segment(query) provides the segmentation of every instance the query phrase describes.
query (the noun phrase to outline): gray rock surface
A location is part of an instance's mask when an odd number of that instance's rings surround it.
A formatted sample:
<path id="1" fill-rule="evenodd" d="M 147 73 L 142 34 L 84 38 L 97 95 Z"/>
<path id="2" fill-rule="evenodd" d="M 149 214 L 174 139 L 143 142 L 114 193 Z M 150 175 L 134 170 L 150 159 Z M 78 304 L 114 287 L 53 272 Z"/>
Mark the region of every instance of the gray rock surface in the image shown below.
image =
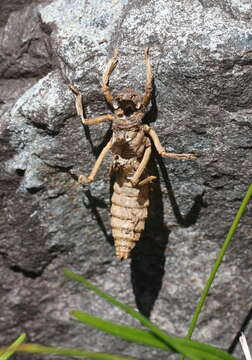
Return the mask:
<path id="1" fill-rule="evenodd" d="M 1 155 L 0 272 L 0 345 L 10 342 L 23 331 L 29 335 L 29 340 L 51 345 L 74 346 L 95 350 L 129 354 L 141 358 L 167 358 L 167 354 L 126 343 L 75 323 L 69 316 L 69 309 L 79 308 L 104 318 L 136 326 L 135 322 L 97 297 L 63 278 L 61 267 L 67 266 L 79 272 L 99 286 L 148 316 L 168 333 L 185 336 L 193 312 L 210 270 L 252 177 L 252 14 L 251 0 L 173 1 L 169 0 L 113 1 L 52 0 L 47 2 L 23 1 L 10 3 L 3 1 L 0 6 L 0 73 Z M 109 125 L 103 124 L 85 129 L 75 114 L 74 99 L 67 87 L 68 82 L 74 83 L 84 93 L 86 112 L 90 117 L 109 112 L 99 88 L 104 66 L 116 47 L 120 48 L 120 62 L 111 80 L 111 88 L 132 87 L 139 91 L 144 91 L 145 75 L 143 52 L 146 46 L 150 46 L 150 54 L 155 76 L 155 94 L 147 121 L 155 128 L 167 150 L 175 152 L 193 152 L 199 157 L 196 162 L 154 159 L 151 165 L 154 173 L 161 174 L 151 193 L 152 202 L 144 236 L 128 261 L 120 262 L 115 258 L 110 232 L 109 217 L 110 198 L 109 157 L 105 160 L 94 184 L 84 187 L 77 186 L 75 180 L 80 173 L 88 174 L 95 159 L 111 134 Z M 252 275 L 251 204 L 230 247 L 200 319 L 194 338 L 226 349 L 230 347 L 240 328 L 244 326 L 248 341 L 252 345 L 251 326 L 251 281 Z M 236 346 L 235 354 L 242 357 Z"/>

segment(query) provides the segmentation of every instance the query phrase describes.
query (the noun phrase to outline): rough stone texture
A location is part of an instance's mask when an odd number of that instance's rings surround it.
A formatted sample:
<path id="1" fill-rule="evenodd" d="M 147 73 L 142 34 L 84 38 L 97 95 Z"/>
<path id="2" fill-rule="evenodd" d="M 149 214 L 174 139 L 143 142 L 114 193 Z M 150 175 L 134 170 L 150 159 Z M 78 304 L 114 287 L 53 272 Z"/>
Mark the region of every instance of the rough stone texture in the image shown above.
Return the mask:
<path id="1" fill-rule="evenodd" d="M 66 281 L 62 276 L 61 267 L 66 265 L 76 270 L 104 289 L 145 314 L 168 332 L 181 336 L 185 335 L 196 303 L 220 247 L 249 184 L 252 174 L 252 112 L 252 55 L 251 0 L 171 1 L 154 0 L 130 1 L 125 0 L 113 1 L 54 0 L 43 4 L 21 1 L 10 8 L 8 2 L 2 1 L 1 8 L 0 49 L 1 178 L 0 251 L 0 345 L 12 341 L 22 330 L 29 334 L 30 341 L 121 353 L 143 358 L 166 358 L 167 354 L 129 344 L 73 322 L 68 315 L 71 308 L 79 308 L 111 320 L 136 325 L 134 321 L 90 293 Z M 107 176 L 109 157 L 104 163 L 95 183 L 83 189 L 75 185 L 76 175 L 88 172 L 112 132 L 107 124 L 84 129 L 75 115 L 73 97 L 66 85 L 69 81 L 83 90 L 87 114 L 94 116 L 108 111 L 100 89 L 103 67 L 115 47 L 120 48 L 120 62 L 111 82 L 113 88 L 130 87 L 143 92 L 145 79 L 143 49 L 149 45 L 155 76 L 155 95 L 150 113 L 146 120 L 156 129 L 162 142 L 170 151 L 195 153 L 199 158 L 198 162 L 161 160 L 157 157 L 152 164 L 153 172 L 161 175 L 153 189 L 151 209 L 144 236 L 129 261 L 119 262 L 114 255 L 109 226 L 110 180 Z M 251 225 L 251 205 L 244 217 L 226 257 L 200 320 L 195 338 L 227 349 L 242 326 L 246 323 L 246 334 L 251 345 L 251 278 L 252 274 Z"/>

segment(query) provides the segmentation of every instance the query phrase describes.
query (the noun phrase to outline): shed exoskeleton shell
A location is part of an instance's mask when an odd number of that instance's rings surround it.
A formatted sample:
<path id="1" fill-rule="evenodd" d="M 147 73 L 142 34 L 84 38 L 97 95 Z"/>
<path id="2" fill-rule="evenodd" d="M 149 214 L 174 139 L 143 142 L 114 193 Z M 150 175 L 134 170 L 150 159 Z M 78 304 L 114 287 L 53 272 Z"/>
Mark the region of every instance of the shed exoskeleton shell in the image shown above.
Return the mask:
<path id="1" fill-rule="evenodd" d="M 167 153 L 162 146 L 156 133 L 151 127 L 142 122 L 152 95 L 153 76 L 152 69 L 149 58 L 149 49 L 145 48 L 146 75 L 145 93 L 142 95 L 130 88 L 124 88 L 113 96 L 110 90 L 109 83 L 110 76 L 117 65 L 118 50 L 114 50 L 114 55 L 107 64 L 104 71 L 102 81 L 102 90 L 106 100 L 113 109 L 113 114 L 108 114 L 92 118 L 86 118 L 84 113 L 82 96 L 78 89 L 73 85 L 69 85 L 69 87 L 75 95 L 75 102 L 77 113 L 81 118 L 83 125 L 92 125 L 107 121 L 112 121 L 113 135 L 101 152 L 88 177 L 81 175 L 79 177 L 79 183 L 91 183 L 94 179 L 103 160 L 108 151 L 112 151 L 112 163 L 110 169 L 110 174 L 115 179 L 112 198 L 111 217 L 112 234 L 115 242 L 115 251 L 117 256 L 121 259 L 127 259 L 131 251 L 139 239 L 144 228 L 148 213 L 150 184 L 156 177 L 148 174 L 147 166 L 151 155 L 152 147 L 152 142 L 161 156 L 170 158 L 196 160 L 195 156 L 191 154 L 183 154 Z"/>

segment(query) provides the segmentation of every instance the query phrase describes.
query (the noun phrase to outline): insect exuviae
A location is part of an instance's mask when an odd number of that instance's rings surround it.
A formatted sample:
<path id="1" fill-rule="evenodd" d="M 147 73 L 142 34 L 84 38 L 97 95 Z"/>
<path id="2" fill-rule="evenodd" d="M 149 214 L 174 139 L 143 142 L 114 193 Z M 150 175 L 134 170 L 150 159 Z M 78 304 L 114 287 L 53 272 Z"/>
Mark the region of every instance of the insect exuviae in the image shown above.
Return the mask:
<path id="1" fill-rule="evenodd" d="M 102 81 L 102 90 L 106 100 L 113 109 L 113 114 L 108 114 L 92 118 L 86 118 L 83 107 L 82 95 L 77 88 L 72 85 L 69 86 L 75 96 L 75 102 L 77 113 L 81 118 L 83 125 L 94 125 L 106 121 L 112 121 L 113 135 L 99 155 L 93 167 L 89 176 L 79 175 L 79 183 L 91 183 L 94 179 L 104 158 L 110 150 L 112 153 L 112 162 L 110 170 L 110 174 L 115 179 L 112 198 L 111 217 L 112 234 L 114 239 L 116 256 L 122 259 L 127 259 L 131 251 L 139 239 L 144 228 L 148 212 L 150 183 L 157 177 L 148 174 L 147 165 L 150 158 L 153 144 L 161 156 L 170 158 L 196 160 L 195 156 L 191 154 L 183 154 L 167 153 L 162 146 L 156 133 L 149 125 L 143 124 L 142 120 L 147 111 L 147 107 L 151 100 L 153 83 L 153 76 L 151 64 L 149 58 L 149 49 L 145 48 L 146 78 L 145 93 L 142 95 L 130 88 L 124 88 L 114 96 L 111 92 L 109 86 L 109 82 L 110 76 L 117 64 L 118 50 L 116 49 L 113 56 L 109 61 L 104 70 Z"/>

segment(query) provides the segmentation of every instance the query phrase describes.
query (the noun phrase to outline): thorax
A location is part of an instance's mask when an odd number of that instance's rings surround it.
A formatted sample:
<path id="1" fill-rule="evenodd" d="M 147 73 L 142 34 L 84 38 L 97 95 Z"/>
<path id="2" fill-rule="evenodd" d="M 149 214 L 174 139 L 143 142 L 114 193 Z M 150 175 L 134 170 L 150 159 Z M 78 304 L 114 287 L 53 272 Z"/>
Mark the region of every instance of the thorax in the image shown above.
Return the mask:
<path id="1" fill-rule="evenodd" d="M 144 150 L 146 141 L 146 137 L 143 129 L 143 125 L 124 126 L 126 127 L 114 125 L 113 128 L 112 144 L 112 153 L 115 155 L 119 155 L 124 158 L 131 158 L 135 157 L 137 158 L 142 157 L 142 153 Z"/>

